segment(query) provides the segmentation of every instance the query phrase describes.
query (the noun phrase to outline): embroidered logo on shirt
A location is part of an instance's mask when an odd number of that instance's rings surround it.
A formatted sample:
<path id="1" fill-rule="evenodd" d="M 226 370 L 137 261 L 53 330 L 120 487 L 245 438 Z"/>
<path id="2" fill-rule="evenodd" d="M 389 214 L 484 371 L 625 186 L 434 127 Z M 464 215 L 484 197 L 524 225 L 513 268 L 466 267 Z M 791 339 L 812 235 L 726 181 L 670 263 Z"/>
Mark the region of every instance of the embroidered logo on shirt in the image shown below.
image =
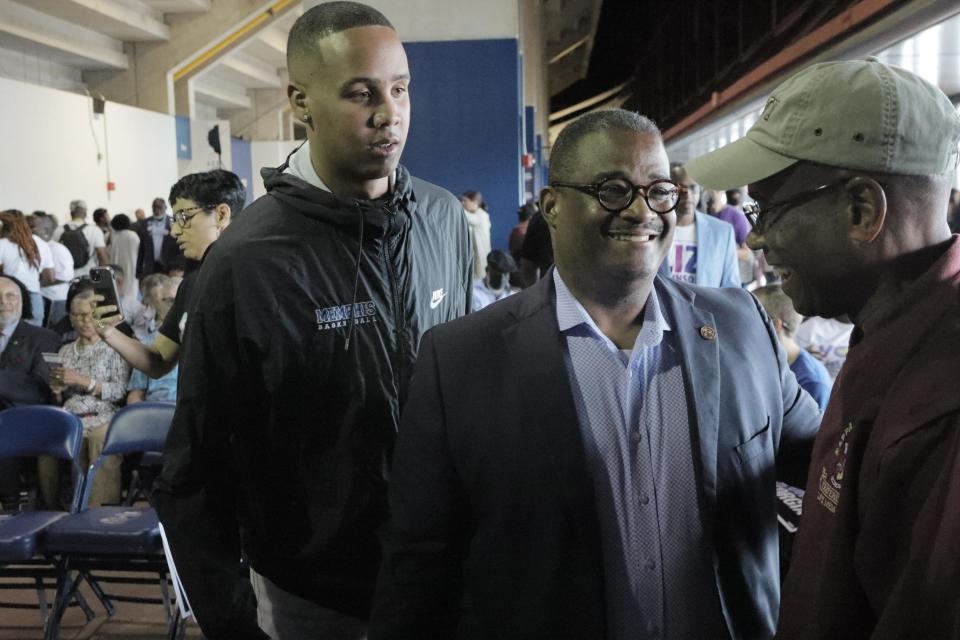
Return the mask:
<path id="1" fill-rule="evenodd" d="M 436 309 L 440 304 L 445 297 L 446 293 L 443 288 L 436 290 L 432 291 L 430 306 L 431 309 Z"/>
<path id="2" fill-rule="evenodd" d="M 846 466 L 850 438 L 854 428 L 853 423 L 849 423 L 841 433 L 838 443 L 833 452 L 832 457 L 828 459 L 827 464 L 822 468 L 819 481 L 818 502 L 832 513 L 836 513 L 844 478 L 845 464 Z"/>
<path id="3" fill-rule="evenodd" d="M 325 330 L 346 327 L 352 316 L 355 320 L 355 325 L 361 325 L 376 322 L 377 307 L 373 301 L 364 301 L 349 305 L 341 305 L 315 310 L 318 330 Z"/>

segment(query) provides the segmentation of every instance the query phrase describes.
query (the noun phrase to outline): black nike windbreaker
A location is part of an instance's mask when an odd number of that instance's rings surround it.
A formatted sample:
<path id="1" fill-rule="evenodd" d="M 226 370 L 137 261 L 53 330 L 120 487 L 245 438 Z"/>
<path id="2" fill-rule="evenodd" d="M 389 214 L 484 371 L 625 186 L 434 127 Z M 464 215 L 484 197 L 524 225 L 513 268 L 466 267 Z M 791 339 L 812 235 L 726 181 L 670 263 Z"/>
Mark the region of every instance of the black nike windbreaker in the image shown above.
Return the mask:
<path id="1" fill-rule="evenodd" d="M 249 588 L 237 576 L 241 550 L 252 567 L 283 589 L 311 601 L 357 617 L 367 617 L 379 563 L 378 530 L 387 517 L 388 468 L 402 405 L 421 335 L 431 327 L 463 315 L 470 307 L 472 250 L 461 204 L 448 192 L 398 169 L 392 194 L 381 201 L 345 201 L 278 168 L 262 171 L 268 193 L 250 205 L 213 246 L 199 272 L 182 348 L 177 407 L 155 500 L 188 596 L 207 637 L 257 637 Z"/>

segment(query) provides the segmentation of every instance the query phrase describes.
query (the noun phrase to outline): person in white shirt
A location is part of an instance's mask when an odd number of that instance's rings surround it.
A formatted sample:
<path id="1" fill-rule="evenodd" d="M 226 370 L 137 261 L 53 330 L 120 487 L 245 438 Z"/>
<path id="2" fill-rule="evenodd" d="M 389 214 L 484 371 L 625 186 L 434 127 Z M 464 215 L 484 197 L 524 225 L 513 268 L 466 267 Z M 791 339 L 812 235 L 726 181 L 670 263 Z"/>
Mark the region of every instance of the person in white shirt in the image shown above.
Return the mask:
<path id="1" fill-rule="evenodd" d="M 45 326 L 52 327 L 67 314 L 66 307 L 66 299 L 70 281 L 74 278 L 73 259 L 68 249 L 60 243 L 51 239 L 57 227 L 57 223 L 54 217 L 43 212 L 36 212 L 28 218 L 28 222 L 34 233 L 34 238 L 38 238 L 46 245 L 52 264 L 52 274 L 44 269 L 41 273 L 41 287 L 40 292 L 43 299 Z M 42 257 L 41 265 L 45 264 Z"/>
<path id="2" fill-rule="evenodd" d="M 120 308 L 123 318 L 130 323 L 131 319 L 136 318 L 144 310 L 144 305 L 139 298 L 140 293 L 138 289 L 130 293 L 126 285 L 128 277 L 124 268 L 118 264 L 112 263 L 109 267 L 113 272 L 115 282 L 119 297 Z"/>
<path id="3" fill-rule="evenodd" d="M 473 246 L 474 262 L 474 278 L 483 278 L 486 265 L 485 259 L 491 248 L 491 221 L 480 191 L 466 191 L 460 198 L 469 227 Z"/>
<path id="4" fill-rule="evenodd" d="M 86 224 L 87 206 L 84 200 L 72 200 L 70 206 L 71 222 L 57 229 L 53 239 L 59 241 L 65 228 L 75 229 L 79 227 L 87 240 L 89 247 L 89 258 L 86 264 L 79 266 L 75 265 L 75 276 L 87 276 L 91 268 L 97 266 L 105 266 L 109 264 L 109 257 L 103 232 L 96 224 Z"/>
<path id="5" fill-rule="evenodd" d="M 137 299 L 139 291 L 139 285 L 136 275 L 137 263 L 141 240 L 139 235 L 131 228 L 131 221 L 127 215 L 120 213 L 113 217 L 110 224 L 113 229 L 112 238 L 109 249 L 110 265 L 120 265 L 124 274 L 123 285 L 118 284 L 120 298 L 127 299 Z"/>
<path id="6" fill-rule="evenodd" d="M 835 380 L 846 359 L 851 335 L 854 325 L 845 319 L 814 317 L 807 318 L 796 331 L 795 339 L 798 345 L 824 364 L 832 380 Z"/>
<path id="7" fill-rule="evenodd" d="M 53 269 L 52 258 L 46 244 L 38 237 L 33 235 L 22 212 L 18 210 L 7 210 L 0 213 L 0 222 L 2 226 L 0 233 L 0 273 L 14 277 L 25 285 L 31 298 L 32 318 L 24 318 L 26 322 L 40 327 L 43 323 L 43 302 L 41 294 L 41 271 L 50 278 Z"/>

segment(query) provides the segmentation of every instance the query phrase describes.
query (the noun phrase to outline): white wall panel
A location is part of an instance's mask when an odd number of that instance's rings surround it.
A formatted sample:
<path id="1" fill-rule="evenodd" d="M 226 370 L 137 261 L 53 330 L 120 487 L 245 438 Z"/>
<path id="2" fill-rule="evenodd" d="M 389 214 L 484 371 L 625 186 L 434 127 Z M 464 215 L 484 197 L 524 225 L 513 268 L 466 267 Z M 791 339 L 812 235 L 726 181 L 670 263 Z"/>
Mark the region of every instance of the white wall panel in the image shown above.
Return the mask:
<path id="1" fill-rule="evenodd" d="M 260 169 L 264 167 L 276 167 L 282 164 L 291 151 L 300 145 L 304 141 L 294 140 L 288 141 L 251 141 L 251 160 L 253 179 L 252 189 L 253 199 L 258 198 L 266 193 L 260 174 Z"/>
<path id="2" fill-rule="evenodd" d="M 0 140 L 4 141 L 5 153 L 0 154 L 0 208 L 17 208 L 29 212 L 39 208 L 54 214 L 62 220 L 68 218 L 68 201 L 78 198 L 86 200 L 90 210 L 102 206 L 113 212 L 129 212 L 138 207 L 148 208 L 152 197 L 167 193 L 176 178 L 176 144 L 173 117 L 108 102 L 106 116 L 107 128 L 105 133 L 103 116 L 93 115 L 91 100 L 85 96 L 0 78 Z M 107 159 L 117 191 L 107 192 Z"/>
<path id="3" fill-rule="evenodd" d="M 177 179 L 176 135 L 174 118 L 167 115 L 109 102 L 106 104 L 107 136 L 111 179 L 115 182 L 116 191 L 111 194 L 111 205 L 107 208 L 113 213 L 125 212 L 133 218 L 132 213 L 137 207 L 149 212 L 150 203 L 154 197 L 166 198 L 172 185 Z"/>

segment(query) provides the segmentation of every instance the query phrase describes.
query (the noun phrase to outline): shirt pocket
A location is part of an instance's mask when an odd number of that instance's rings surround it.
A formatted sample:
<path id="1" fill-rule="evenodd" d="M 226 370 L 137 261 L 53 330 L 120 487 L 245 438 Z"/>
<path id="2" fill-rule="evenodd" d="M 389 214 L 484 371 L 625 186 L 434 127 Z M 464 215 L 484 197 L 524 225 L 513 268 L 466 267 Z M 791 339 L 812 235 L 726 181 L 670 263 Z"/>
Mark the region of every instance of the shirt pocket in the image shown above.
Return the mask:
<path id="1" fill-rule="evenodd" d="M 770 419 L 768 415 L 765 425 L 759 430 L 741 443 L 735 446 L 735 450 L 741 466 L 749 466 L 751 461 L 768 452 L 770 453 L 772 459 L 772 444 L 770 438 Z"/>

